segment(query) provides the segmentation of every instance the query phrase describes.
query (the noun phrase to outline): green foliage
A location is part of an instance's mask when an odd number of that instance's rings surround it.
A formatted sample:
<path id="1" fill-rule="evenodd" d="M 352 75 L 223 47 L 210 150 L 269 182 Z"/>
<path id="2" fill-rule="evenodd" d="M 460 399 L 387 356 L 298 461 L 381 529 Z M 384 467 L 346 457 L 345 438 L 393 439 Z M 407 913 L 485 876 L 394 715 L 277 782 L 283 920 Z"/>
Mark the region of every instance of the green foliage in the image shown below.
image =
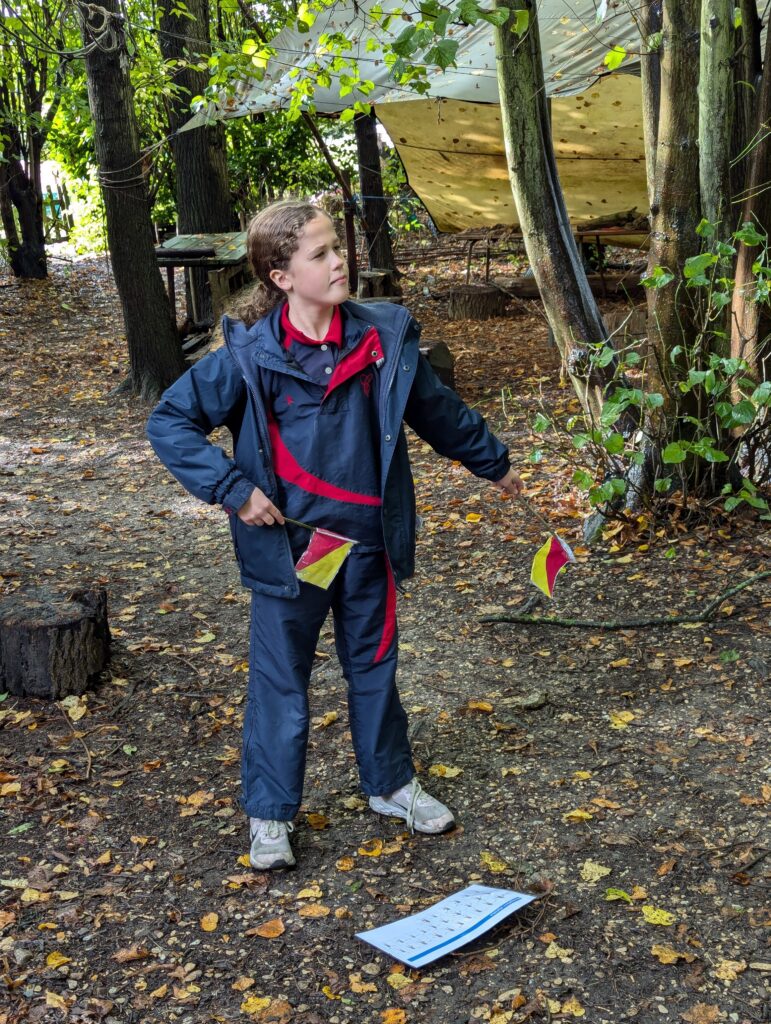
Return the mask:
<path id="1" fill-rule="evenodd" d="M 675 346 L 668 354 L 668 363 L 653 375 L 660 389 L 654 391 L 649 385 L 650 368 L 635 345 L 617 346 L 607 341 L 595 343 L 589 353 L 589 366 L 606 367 L 617 360 L 598 423 L 575 417 L 566 426 L 574 450 L 580 452 L 584 465 L 574 471 L 573 482 L 587 493 L 590 503 L 622 513 L 632 487 L 642 487 L 645 478 L 651 493 L 647 501 L 655 508 L 678 492 L 687 503 L 713 503 L 720 497 L 726 514 L 741 506 L 754 508 L 763 519 L 771 519 L 771 382 L 753 380 L 747 361 L 727 353 L 726 315 L 734 294 L 733 261 L 739 242 L 759 248 L 754 265 L 756 301 L 768 305 L 770 275 L 768 238 L 754 224 L 744 224 L 727 242 L 716 238 L 715 226 L 704 220 L 697 229 L 705 250 L 685 262 L 680 280 L 668 268 L 658 267 L 642 282 L 651 289 L 675 285 L 679 302 L 687 303 L 698 329 L 692 342 Z M 560 428 L 551 419 L 539 414 L 532 425 L 535 432 L 555 435 Z"/>

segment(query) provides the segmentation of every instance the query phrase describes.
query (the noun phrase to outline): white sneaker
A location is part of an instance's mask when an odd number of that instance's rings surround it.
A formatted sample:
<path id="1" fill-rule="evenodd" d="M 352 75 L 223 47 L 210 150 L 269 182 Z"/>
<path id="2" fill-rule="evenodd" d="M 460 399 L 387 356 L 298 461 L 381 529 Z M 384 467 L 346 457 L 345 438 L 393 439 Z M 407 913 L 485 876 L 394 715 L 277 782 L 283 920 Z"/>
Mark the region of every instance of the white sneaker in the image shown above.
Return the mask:
<path id="1" fill-rule="evenodd" d="M 267 820 L 250 817 L 250 838 L 251 842 L 250 857 L 250 863 L 256 870 L 267 870 L 294 866 L 296 862 L 289 843 L 288 834 L 295 830 L 291 822 L 272 820 Z"/>
<path id="2" fill-rule="evenodd" d="M 442 833 L 455 826 L 455 821 L 452 813 L 447 807 L 424 791 L 415 776 L 411 782 L 389 795 L 369 797 L 369 807 L 378 813 L 398 817 L 405 819 L 410 830 L 430 834 Z"/>

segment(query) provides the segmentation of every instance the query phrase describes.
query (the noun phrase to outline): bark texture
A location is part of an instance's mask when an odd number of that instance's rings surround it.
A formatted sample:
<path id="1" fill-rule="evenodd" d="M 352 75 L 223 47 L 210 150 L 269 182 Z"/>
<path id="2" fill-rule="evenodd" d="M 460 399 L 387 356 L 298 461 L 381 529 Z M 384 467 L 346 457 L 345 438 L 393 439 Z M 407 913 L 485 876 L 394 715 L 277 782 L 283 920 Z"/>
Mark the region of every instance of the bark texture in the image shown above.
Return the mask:
<path id="1" fill-rule="evenodd" d="M 677 301 L 677 287 L 685 260 L 698 252 L 700 239 L 695 230 L 701 220 L 698 140 L 699 16 L 699 0 L 680 0 L 664 6 L 661 60 L 661 97 L 653 201 L 651 209 L 652 221 L 649 267 L 663 266 L 675 273 L 675 281 L 662 288 L 651 288 L 648 293 L 649 301 L 651 358 L 648 362 L 649 385 L 668 397 L 666 383 L 662 378 L 668 366 L 668 354 L 675 345 L 689 342 L 694 332 L 683 304 Z"/>
<path id="2" fill-rule="evenodd" d="M 208 75 L 191 67 L 191 62 L 206 61 L 211 50 L 209 29 L 210 9 L 208 0 L 186 0 L 187 15 L 173 14 L 177 7 L 173 0 L 162 0 L 159 38 L 162 54 L 167 61 L 175 61 L 179 65 L 172 78 L 180 91 L 168 104 L 169 129 L 172 134 L 171 144 L 176 170 L 176 191 L 179 234 L 232 231 L 233 223 L 226 156 L 224 125 L 220 123 L 180 132 L 181 128 L 192 115 L 190 104 L 193 97 L 202 94 L 208 81 Z M 192 269 L 191 273 L 199 306 L 196 310 L 197 321 L 209 320 L 213 314 L 211 297 L 206 270 Z"/>
<path id="3" fill-rule="evenodd" d="M 701 210 L 703 216 L 717 226 L 718 237 L 726 239 L 733 228 L 731 201 L 732 196 L 730 167 L 734 103 L 731 61 L 733 54 L 735 32 L 733 28 L 734 0 L 702 0 L 701 21 L 699 90 L 699 167 Z"/>
<path id="4" fill-rule="evenodd" d="M 606 332 L 578 253 L 569 222 L 556 166 L 547 106 L 536 6 L 529 0 L 506 0 L 496 5 L 509 11 L 507 23 L 495 29 L 497 66 L 504 138 L 509 174 L 526 250 L 555 339 L 584 409 L 596 421 L 601 410 L 604 388 L 613 379 L 614 363 L 588 374 L 586 343 L 605 340 Z M 517 10 L 526 10 L 529 16 L 528 26 L 521 39 L 513 30 Z"/>
<path id="5" fill-rule="evenodd" d="M 388 221 L 388 206 L 384 195 L 375 114 L 359 113 L 354 119 L 359 169 L 359 177 L 362 201 L 363 229 L 365 234 L 369 269 L 395 271 L 395 267 Z"/>
<path id="6" fill-rule="evenodd" d="M 154 239 L 145 181 L 142 170 L 127 54 L 118 0 L 101 0 L 99 8 L 80 3 L 78 13 L 84 44 L 99 41 L 86 58 L 89 101 L 94 124 L 95 147 L 106 214 L 108 242 L 114 276 L 122 307 L 130 360 L 130 388 L 144 398 L 153 400 L 182 373 L 185 367 L 172 314 L 154 254 Z"/>
<path id="7" fill-rule="evenodd" d="M 767 335 L 770 328 L 767 310 L 755 301 L 757 279 L 751 268 L 758 252 L 757 247 L 740 243 L 737 261 L 732 307 L 731 355 L 747 360 L 750 374 L 757 380 L 771 380 L 771 354 Z M 750 155 L 746 194 L 742 207 L 741 222 L 753 222 L 767 232 L 771 231 L 771 191 L 768 186 L 768 169 L 771 164 L 771 141 L 768 126 L 771 121 L 771 31 L 766 40 L 762 80 L 758 98 L 757 117 L 754 129 L 755 143 Z"/>

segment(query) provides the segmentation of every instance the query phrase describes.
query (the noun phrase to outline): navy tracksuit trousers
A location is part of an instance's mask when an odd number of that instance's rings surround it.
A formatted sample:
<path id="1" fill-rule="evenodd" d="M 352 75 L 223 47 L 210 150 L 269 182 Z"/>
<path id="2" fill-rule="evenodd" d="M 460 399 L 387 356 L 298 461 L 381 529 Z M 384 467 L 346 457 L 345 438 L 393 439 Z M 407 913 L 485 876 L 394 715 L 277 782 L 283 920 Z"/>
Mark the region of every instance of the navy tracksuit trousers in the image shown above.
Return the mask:
<path id="1" fill-rule="evenodd" d="M 252 592 L 248 699 L 245 713 L 242 764 L 242 806 L 249 816 L 265 819 L 292 820 L 301 805 L 309 728 L 308 685 L 320 631 L 330 609 L 334 618 L 337 653 L 347 685 L 350 728 L 362 789 L 367 796 L 388 794 L 409 782 L 415 773 L 407 732 L 407 720 L 395 684 L 398 650 L 395 609 L 395 588 L 384 552 L 352 549 L 328 591 L 303 582 L 299 597 L 289 600 Z"/>

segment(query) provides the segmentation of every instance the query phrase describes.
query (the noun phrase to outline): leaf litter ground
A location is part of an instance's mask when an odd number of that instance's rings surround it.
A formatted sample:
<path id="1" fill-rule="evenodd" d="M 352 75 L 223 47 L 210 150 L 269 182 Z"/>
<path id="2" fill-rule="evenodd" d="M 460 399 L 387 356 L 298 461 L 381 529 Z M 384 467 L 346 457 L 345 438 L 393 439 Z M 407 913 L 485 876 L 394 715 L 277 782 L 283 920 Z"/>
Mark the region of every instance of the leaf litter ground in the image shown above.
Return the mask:
<path id="1" fill-rule="evenodd" d="M 613 631 L 479 623 L 480 613 L 517 607 L 528 595 L 530 559 L 544 536 L 538 525 L 487 486 L 411 439 L 420 515 L 419 572 L 400 601 L 400 685 L 421 780 L 456 811 L 458 828 L 442 837 L 409 836 L 399 821 L 373 816 L 359 790 L 330 623 L 322 634 L 310 692 L 312 718 L 304 805 L 293 837 L 296 871 L 257 875 L 246 865 L 247 831 L 238 804 L 239 746 L 246 677 L 248 596 L 239 586 L 223 514 L 183 493 L 151 454 L 142 434 L 147 410 L 108 396 L 127 370 L 117 301 L 103 260 L 69 264 L 44 283 L 6 282 L 0 294 L 2 592 L 35 580 L 63 590 L 95 581 L 108 589 L 114 658 L 96 691 L 55 705 L 7 697 L 0 705 L 0 775 L 2 1024 L 19 1021 L 254 1021 L 397 1024 L 585 1020 L 594 1024 L 622 1021 L 768 1021 L 768 880 L 768 716 L 761 689 L 769 674 L 769 591 L 760 584 L 744 591 L 705 625 Z M 558 580 L 554 614 L 601 620 L 690 610 L 767 566 L 769 538 L 750 520 L 709 530 L 619 531 L 589 552 L 580 547 L 581 502 L 561 461 L 525 462 L 535 442 L 527 423 L 539 403 L 569 411 L 572 402 L 534 303 L 518 303 L 506 317 L 481 323 L 448 323 L 445 295 L 432 293 L 415 271 L 407 299 L 429 339 L 445 339 L 455 354 L 459 392 L 486 414 L 525 471 L 531 498 L 580 556 Z M 354 933 L 421 909 L 473 882 L 539 891 L 543 898 L 475 943 L 419 972 L 410 972 L 354 938 Z M 441 272 L 443 287 L 461 268 Z"/>

